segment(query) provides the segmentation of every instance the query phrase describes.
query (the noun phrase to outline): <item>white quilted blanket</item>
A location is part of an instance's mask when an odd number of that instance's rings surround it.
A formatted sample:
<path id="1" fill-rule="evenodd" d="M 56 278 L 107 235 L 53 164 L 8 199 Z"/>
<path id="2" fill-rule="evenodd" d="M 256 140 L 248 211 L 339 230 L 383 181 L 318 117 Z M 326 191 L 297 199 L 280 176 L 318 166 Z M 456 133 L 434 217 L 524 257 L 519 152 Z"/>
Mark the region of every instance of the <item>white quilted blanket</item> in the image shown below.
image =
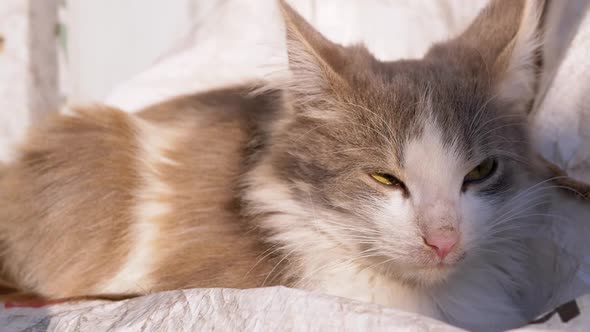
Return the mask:
<path id="1" fill-rule="evenodd" d="M 2 331 L 169 331 L 350 331 L 458 332 L 462 330 L 432 319 L 380 306 L 280 287 L 243 290 L 227 289 L 200 289 L 166 292 L 120 302 L 105 302 L 97 301 L 49 306 L 41 309 L 18 308 L 0 310 L 0 322 L 7 324 L 0 327 Z M 543 324 L 531 325 L 514 331 L 587 331 L 590 324 L 590 301 L 585 300 L 580 307 L 588 313 L 563 324 L 557 314 Z"/>

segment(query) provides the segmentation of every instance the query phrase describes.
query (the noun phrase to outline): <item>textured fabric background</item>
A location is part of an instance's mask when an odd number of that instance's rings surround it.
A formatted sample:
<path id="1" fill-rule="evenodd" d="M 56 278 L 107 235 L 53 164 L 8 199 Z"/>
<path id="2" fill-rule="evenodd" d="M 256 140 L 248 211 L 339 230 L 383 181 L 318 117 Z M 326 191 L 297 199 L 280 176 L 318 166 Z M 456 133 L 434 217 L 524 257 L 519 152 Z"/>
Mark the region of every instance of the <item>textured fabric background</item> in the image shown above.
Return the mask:
<path id="1" fill-rule="evenodd" d="M 2 331 L 159 331 L 319 331 L 357 331 L 458 332 L 462 330 L 435 320 L 381 306 L 363 303 L 280 287 L 243 290 L 227 289 L 199 289 L 165 292 L 121 302 L 96 301 L 55 305 L 42 308 L 22 308 L 0 309 L 0 321 L 5 324 L 0 327 Z M 532 325 L 516 330 L 520 332 L 545 331 L 587 331 L 590 324 L 590 297 L 578 301 L 583 315 L 563 324 L 557 314 L 541 325 Z"/>

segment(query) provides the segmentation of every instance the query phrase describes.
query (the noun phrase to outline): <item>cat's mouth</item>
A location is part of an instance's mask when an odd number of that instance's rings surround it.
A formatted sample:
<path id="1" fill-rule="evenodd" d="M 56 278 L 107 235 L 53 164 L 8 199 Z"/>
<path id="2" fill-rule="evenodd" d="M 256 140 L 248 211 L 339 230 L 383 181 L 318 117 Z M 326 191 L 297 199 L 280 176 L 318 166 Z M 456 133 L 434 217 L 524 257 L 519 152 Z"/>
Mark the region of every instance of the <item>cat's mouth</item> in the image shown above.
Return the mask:
<path id="1" fill-rule="evenodd" d="M 449 262 L 439 261 L 441 262 L 436 262 L 432 264 L 424 265 L 418 267 L 417 269 L 420 270 L 436 271 L 440 272 L 444 272 L 449 271 L 455 268 L 457 264 L 453 262 Z"/>
<path id="2" fill-rule="evenodd" d="M 416 287 L 430 287 L 442 284 L 449 279 L 456 270 L 456 264 L 441 263 L 425 266 L 426 265 L 419 266 L 407 267 L 394 273 L 389 272 L 389 277 L 396 279 L 406 284 Z"/>
<path id="3" fill-rule="evenodd" d="M 373 268 L 390 278 L 418 287 L 426 287 L 440 284 L 449 278 L 456 271 L 463 255 L 457 254 L 457 257 L 447 257 L 443 259 L 433 257 L 426 252 L 417 252 L 412 255 L 408 255 L 408 259 L 400 260 L 388 255 L 383 255 L 372 260 L 367 267 Z"/>
<path id="4" fill-rule="evenodd" d="M 440 284 L 449 279 L 457 269 L 458 262 L 452 262 L 440 261 L 438 262 L 433 262 L 429 264 L 424 264 L 409 266 L 402 275 L 403 280 L 417 286 L 426 287 Z"/>

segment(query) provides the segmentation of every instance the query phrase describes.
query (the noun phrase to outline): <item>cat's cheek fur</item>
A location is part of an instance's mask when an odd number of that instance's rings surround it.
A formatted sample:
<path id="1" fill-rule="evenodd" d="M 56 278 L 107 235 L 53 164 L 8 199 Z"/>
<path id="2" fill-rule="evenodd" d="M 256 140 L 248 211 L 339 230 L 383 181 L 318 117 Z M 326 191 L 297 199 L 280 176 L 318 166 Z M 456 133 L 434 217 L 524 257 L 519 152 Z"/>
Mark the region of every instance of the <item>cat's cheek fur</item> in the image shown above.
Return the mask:
<path id="1" fill-rule="evenodd" d="M 373 207 L 366 215 L 379 238 L 379 243 L 376 248 L 376 251 L 389 258 L 398 265 L 415 265 L 415 258 L 409 257 L 406 252 L 420 250 L 422 244 L 419 231 L 415 222 L 415 214 L 409 200 L 399 191 L 392 190 L 384 199 L 375 200 Z"/>
<path id="2" fill-rule="evenodd" d="M 495 206 L 491 203 L 490 199 L 479 196 L 472 192 L 468 191 L 460 195 L 460 213 L 464 221 L 462 224 L 462 244 L 467 255 L 470 255 L 474 249 L 481 245 L 484 239 L 482 238 L 493 226 Z"/>
<path id="3" fill-rule="evenodd" d="M 410 207 L 407 200 L 398 192 L 391 192 L 381 199 L 375 199 L 375 200 L 370 209 L 367 209 L 366 215 L 376 227 L 383 230 L 385 235 L 390 235 L 395 237 L 399 236 L 397 232 L 401 229 L 403 231 L 407 229 L 414 229 L 411 219 L 413 213 L 409 211 Z"/>

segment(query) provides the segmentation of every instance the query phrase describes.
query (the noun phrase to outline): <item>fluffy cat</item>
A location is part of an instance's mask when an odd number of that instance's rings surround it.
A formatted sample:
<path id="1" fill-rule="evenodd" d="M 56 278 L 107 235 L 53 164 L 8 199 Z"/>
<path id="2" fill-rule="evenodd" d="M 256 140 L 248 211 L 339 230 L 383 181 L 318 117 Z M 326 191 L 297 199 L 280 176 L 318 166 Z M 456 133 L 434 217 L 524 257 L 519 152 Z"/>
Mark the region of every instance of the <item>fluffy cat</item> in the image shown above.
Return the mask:
<path id="1" fill-rule="evenodd" d="M 433 47 L 423 59 L 379 62 L 362 46 L 343 47 L 326 40 L 283 1 L 280 5 L 286 24 L 290 76 L 289 80 L 232 87 L 181 97 L 148 108 L 134 115 L 98 105 L 54 116 L 32 129 L 17 158 L 0 171 L 0 246 L 4 277 L 22 290 L 53 298 L 84 296 L 133 295 L 171 289 L 195 287 L 252 287 L 283 285 L 392 306 L 425 314 L 472 330 L 499 330 L 519 326 L 538 314 L 550 296 L 545 279 L 535 277 L 552 273 L 554 253 L 533 236 L 548 205 L 548 180 L 552 173 L 535 159 L 528 138 L 526 116 L 535 94 L 539 25 L 544 1 L 496 1 L 492 1 L 462 35 Z"/>

